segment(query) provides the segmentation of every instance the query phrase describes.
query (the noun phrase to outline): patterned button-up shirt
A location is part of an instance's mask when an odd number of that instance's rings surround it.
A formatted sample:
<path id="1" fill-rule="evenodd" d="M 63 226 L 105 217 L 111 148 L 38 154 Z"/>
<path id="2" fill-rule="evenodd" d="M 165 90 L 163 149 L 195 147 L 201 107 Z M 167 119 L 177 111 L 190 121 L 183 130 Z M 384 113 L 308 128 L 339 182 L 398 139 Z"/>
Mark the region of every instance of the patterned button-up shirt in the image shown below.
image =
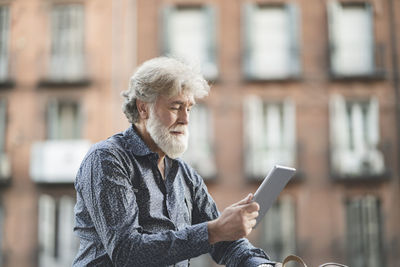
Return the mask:
<path id="1" fill-rule="evenodd" d="M 253 247 L 246 238 L 231 242 L 220 242 L 213 245 L 209 244 L 207 222 L 218 217 L 219 212 L 202 179 L 192 168 L 180 159 L 175 160 L 165 157 L 165 181 L 157 166 L 158 154 L 151 151 L 132 126 L 125 131 L 94 145 L 86 155 L 78 172 L 75 184 L 77 195 L 77 202 L 75 208 L 75 216 L 76 224 L 74 230 L 80 240 L 79 251 L 72 266 L 188 266 L 189 259 L 208 252 L 216 262 L 230 266 L 256 266 L 262 263 L 272 263 L 261 249 Z"/>

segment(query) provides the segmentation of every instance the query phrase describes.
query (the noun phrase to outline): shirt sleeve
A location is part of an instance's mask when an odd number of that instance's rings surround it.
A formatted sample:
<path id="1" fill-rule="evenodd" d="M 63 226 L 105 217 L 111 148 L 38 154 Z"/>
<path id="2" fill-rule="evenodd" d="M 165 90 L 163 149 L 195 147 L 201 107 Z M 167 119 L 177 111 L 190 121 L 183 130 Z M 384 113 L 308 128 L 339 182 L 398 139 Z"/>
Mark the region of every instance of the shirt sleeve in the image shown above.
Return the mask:
<path id="1" fill-rule="evenodd" d="M 222 264 L 231 267 L 254 267 L 265 263 L 274 265 L 276 263 L 269 260 L 268 255 L 261 249 L 255 247 L 245 238 L 243 238 L 238 240 L 229 242 L 219 242 L 213 245 L 210 253 L 212 257 L 218 264 Z M 200 223 L 206 221 L 210 221 L 218 218 L 220 214 L 214 201 L 208 191 L 203 179 L 193 170 L 192 174 L 193 180 L 193 223 Z"/>
<path id="2" fill-rule="evenodd" d="M 208 241 L 208 230 L 206 222 L 184 228 L 178 231 L 164 231 L 153 234 L 144 233 L 139 223 L 139 212 L 133 188 L 130 184 L 126 166 L 122 166 L 125 162 L 109 151 L 95 150 L 85 158 L 77 175 L 76 187 L 79 197 L 83 200 L 98 235 L 110 258 L 115 266 L 159 266 L 167 264 L 171 264 L 209 252 L 211 247 Z"/>

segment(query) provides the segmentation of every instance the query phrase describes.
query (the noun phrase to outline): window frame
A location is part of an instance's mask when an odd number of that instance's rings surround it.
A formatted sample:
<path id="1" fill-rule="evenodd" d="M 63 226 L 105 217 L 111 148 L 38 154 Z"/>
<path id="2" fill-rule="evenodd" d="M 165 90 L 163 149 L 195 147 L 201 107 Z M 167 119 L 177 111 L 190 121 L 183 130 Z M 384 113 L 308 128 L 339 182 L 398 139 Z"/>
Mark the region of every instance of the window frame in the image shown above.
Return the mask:
<path id="1" fill-rule="evenodd" d="M 269 253 L 271 258 L 282 259 L 286 257 L 287 255 L 296 253 L 297 246 L 296 227 L 296 209 L 294 200 L 292 196 L 288 194 L 283 194 L 273 205 L 265 216 L 264 220 L 260 223 L 261 229 L 261 233 L 258 241 L 260 246 Z M 277 241 L 278 245 L 274 246 Z"/>
<path id="2" fill-rule="evenodd" d="M 80 101 L 78 101 L 71 99 L 50 99 L 48 102 L 46 111 L 47 115 L 47 140 L 77 140 L 82 139 L 83 131 L 82 126 L 83 128 L 83 118 L 82 109 Z M 75 111 L 76 117 L 74 121 L 75 128 L 74 132 L 74 136 L 70 138 L 64 138 L 59 136 L 60 129 L 59 128 L 61 124 L 59 115 L 60 109 L 60 105 L 76 105 L 76 109 Z"/>
<path id="3" fill-rule="evenodd" d="M 384 238 L 381 202 L 377 196 L 369 195 L 347 198 L 346 200 L 345 217 L 346 223 L 347 255 L 349 266 L 362 267 L 385 266 L 384 261 L 383 240 Z M 366 264 L 368 260 L 374 260 L 370 258 L 372 254 L 377 255 L 375 260 L 379 265 L 371 264 L 373 265 Z M 372 242 L 360 244 L 362 240 L 372 240 Z M 373 226 L 375 231 L 370 232 Z M 376 247 L 371 249 L 371 245 Z M 372 216 L 371 213 L 375 213 Z M 359 264 L 356 263 L 358 260 Z"/>
<path id="4" fill-rule="evenodd" d="M 38 201 L 38 243 L 39 247 L 38 256 L 38 262 L 40 266 L 46 267 L 55 266 L 66 267 L 70 265 L 78 250 L 78 239 L 72 232 L 74 221 L 74 208 L 75 200 L 72 196 L 65 195 L 57 197 L 47 194 L 40 194 Z M 70 233 L 67 235 L 65 229 L 69 229 Z M 71 216 L 66 216 L 66 212 L 69 212 Z"/>
<path id="5" fill-rule="evenodd" d="M 327 18 L 328 50 L 329 54 L 328 59 L 330 77 L 335 80 L 362 79 L 383 79 L 386 75 L 384 67 L 384 60 L 385 48 L 383 44 L 377 43 L 375 32 L 375 20 L 373 6 L 368 0 L 364 1 L 353 1 L 329 0 L 326 6 Z M 370 54 L 371 64 L 371 69 L 369 72 L 361 73 L 348 73 L 348 70 L 336 70 L 337 66 L 335 66 L 335 54 L 338 50 L 338 38 L 336 34 L 337 21 L 340 21 L 340 13 L 344 6 L 348 6 L 350 5 L 366 6 L 364 7 L 368 15 L 369 23 Z"/>
<path id="6" fill-rule="evenodd" d="M 86 42 L 86 36 L 85 5 L 81 2 L 57 2 L 50 6 L 50 11 L 48 16 L 50 25 L 49 29 L 50 41 L 48 67 L 46 80 L 40 82 L 40 86 L 49 87 L 47 86 L 63 85 L 86 86 L 89 84 L 87 69 L 86 50 L 85 44 Z M 75 37 L 78 35 L 79 38 L 66 38 L 66 29 L 62 33 L 55 28 L 62 26 L 62 20 L 71 22 L 63 28 L 68 28 L 68 35 L 72 32 L 76 32 Z M 74 58 L 70 54 L 66 55 L 64 50 L 68 50 L 71 54 L 71 47 L 75 46 L 77 47 Z M 65 61 L 70 61 L 68 72 L 63 68 L 58 67 L 63 61 L 65 66 Z M 79 70 L 70 71 L 75 68 Z M 59 16 L 61 12 L 63 18 Z M 63 43 L 61 39 L 65 40 L 63 45 Z M 75 24 L 75 27 L 70 25 Z"/>
<path id="7" fill-rule="evenodd" d="M 330 160 L 331 176 L 337 179 L 343 179 L 348 180 L 366 178 L 382 178 L 388 176 L 388 171 L 386 168 L 385 155 L 378 145 L 381 144 L 379 118 L 379 102 L 377 97 L 373 96 L 365 99 L 355 98 L 347 98 L 338 94 L 333 94 L 330 99 L 329 111 L 330 115 Z M 366 118 L 362 118 L 365 125 L 361 127 L 367 127 L 369 134 L 366 141 L 362 146 L 361 152 L 351 147 L 351 143 L 355 141 L 355 133 L 350 130 L 350 128 L 355 128 L 354 122 L 356 118 L 354 114 L 349 117 L 348 109 L 354 109 L 353 105 L 362 105 L 358 103 L 365 103 L 368 107 Z M 368 169 L 363 165 L 368 164 Z"/>
<path id="8" fill-rule="evenodd" d="M 301 18 L 300 11 L 297 5 L 292 3 L 272 3 L 268 4 L 252 3 L 245 3 L 242 7 L 242 51 L 242 70 L 243 78 L 248 81 L 282 81 L 298 79 L 300 78 L 302 70 L 301 61 Z M 251 39 L 253 26 L 249 18 L 253 17 L 254 13 L 257 8 L 276 7 L 282 7 L 286 14 L 290 31 L 288 32 L 290 45 L 288 50 L 286 51 L 289 55 L 288 69 L 285 75 L 280 77 L 276 76 L 267 77 L 259 77 L 252 68 L 252 63 L 250 55 L 251 53 L 251 46 L 250 41 Z"/>
<path id="9" fill-rule="evenodd" d="M 217 12 L 216 7 L 211 5 L 205 4 L 178 4 L 174 5 L 168 5 L 164 6 L 161 10 L 160 29 L 161 29 L 160 40 L 160 51 L 162 55 L 174 56 L 178 58 L 182 57 L 178 55 L 172 55 L 171 52 L 170 36 L 172 36 L 171 30 L 170 19 L 173 14 L 181 9 L 197 9 L 202 12 L 203 12 L 206 17 L 207 29 L 207 33 L 204 38 L 207 38 L 205 55 L 207 59 L 206 62 L 200 62 L 200 68 L 203 68 L 206 63 L 214 66 L 215 70 L 215 74 L 208 75 L 202 70 L 203 74 L 207 80 L 214 81 L 218 80 L 219 74 L 220 76 L 219 70 L 217 54 Z"/>
<path id="10" fill-rule="evenodd" d="M 252 180 L 260 180 L 264 178 L 268 171 L 268 168 L 272 168 L 276 164 L 294 166 L 298 165 L 296 139 L 296 107 L 294 102 L 290 98 L 286 98 L 278 100 L 266 100 L 259 96 L 255 95 L 247 95 L 244 101 L 243 119 L 244 139 L 244 166 L 245 176 Z M 280 151 L 283 161 L 275 161 L 269 165 L 262 161 L 273 157 L 266 157 L 261 159 L 257 158 L 260 153 L 265 156 L 271 154 L 271 150 L 264 146 L 260 147 L 259 139 L 264 139 L 257 133 L 266 132 L 266 137 L 270 131 L 264 129 L 268 128 L 265 124 L 267 119 L 265 110 L 267 110 L 269 105 L 277 105 L 280 110 L 280 118 L 278 119 L 281 123 L 280 127 L 282 132 L 281 141 L 281 146 L 275 150 Z M 254 114 L 263 114 L 260 116 L 254 118 Z M 260 125 L 263 129 L 259 129 Z"/>

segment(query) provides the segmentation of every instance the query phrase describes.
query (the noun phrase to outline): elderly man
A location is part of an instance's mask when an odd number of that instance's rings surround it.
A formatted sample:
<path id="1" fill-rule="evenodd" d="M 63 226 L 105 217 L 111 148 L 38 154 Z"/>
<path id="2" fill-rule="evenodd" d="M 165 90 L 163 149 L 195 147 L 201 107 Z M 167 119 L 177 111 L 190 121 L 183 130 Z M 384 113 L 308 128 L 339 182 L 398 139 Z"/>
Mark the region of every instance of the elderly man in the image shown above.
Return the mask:
<path id="1" fill-rule="evenodd" d="M 253 247 L 245 237 L 250 233 L 255 224 L 259 207 L 257 203 L 251 201 L 251 195 L 227 208 L 220 214 L 201 177 L 187 164 L 179 158 L 187 148 L 189 115 L 196 99 L 208 94 L 209 86 L 202 76 L 187 65 L 175 59 L 160 57 L 148 61 L 141 65 L 131 78 L 129 88 L 123 95 L 125 99 L 123 110 L 132 126 L 125 131 L 94 145 L 87 154 L 82 163 L 76 179 L 77 203 L 75 209 L 76 226 L 74 230 L 80 239 L 80 248 L 73 265 L 78 266 L 189 266 L 189 259 L 208 252 L 217 263 L 229 266 L 275 266 L 261 249 Z"/>

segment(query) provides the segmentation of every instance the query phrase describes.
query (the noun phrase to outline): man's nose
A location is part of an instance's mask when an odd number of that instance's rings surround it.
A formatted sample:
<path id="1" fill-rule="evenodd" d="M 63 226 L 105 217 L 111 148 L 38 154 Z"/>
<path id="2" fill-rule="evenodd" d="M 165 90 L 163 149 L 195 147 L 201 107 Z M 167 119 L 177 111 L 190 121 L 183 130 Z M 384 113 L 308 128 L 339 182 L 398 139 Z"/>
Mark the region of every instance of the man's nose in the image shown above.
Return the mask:
<path id="1" fill-rule="evenodd" d="M 182 124 L 187 125 L 189 122 L 189 111 L 185 109 L 186 110 L 182 110 L 179 114 L 178 122 Z"/>

